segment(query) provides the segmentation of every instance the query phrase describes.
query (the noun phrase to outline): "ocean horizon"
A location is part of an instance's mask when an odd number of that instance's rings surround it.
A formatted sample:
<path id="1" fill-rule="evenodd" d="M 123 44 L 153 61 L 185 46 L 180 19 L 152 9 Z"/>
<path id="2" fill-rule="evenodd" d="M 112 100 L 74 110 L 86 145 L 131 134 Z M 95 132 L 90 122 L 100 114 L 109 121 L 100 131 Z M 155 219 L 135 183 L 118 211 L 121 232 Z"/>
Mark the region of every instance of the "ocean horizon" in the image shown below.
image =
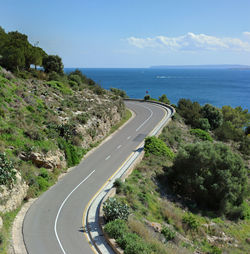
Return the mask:
<path id="1" fill-rule="evenodd" d="M 172 69 L 142 68 L 64 68 L 65 72 L 68 73 L 77 69 L 81 70 L 83 74 L 92 79 L 106 89 L 110 89 L 112 87 L 124 90 L 130 98 L 144 98 L 147 90 L 150 97 L 157 98 L 163 94 L 166 94 L 172 104 L 177 104 L 180 98 L 184 98 L 199 102 L 202 105 L 209 103 L 215 106 L 220 107 L 227 105 L 234 107 L 240 106 L 244 109 L 250 110 L 250 69 L 184 69 L 180 68 Z"/>

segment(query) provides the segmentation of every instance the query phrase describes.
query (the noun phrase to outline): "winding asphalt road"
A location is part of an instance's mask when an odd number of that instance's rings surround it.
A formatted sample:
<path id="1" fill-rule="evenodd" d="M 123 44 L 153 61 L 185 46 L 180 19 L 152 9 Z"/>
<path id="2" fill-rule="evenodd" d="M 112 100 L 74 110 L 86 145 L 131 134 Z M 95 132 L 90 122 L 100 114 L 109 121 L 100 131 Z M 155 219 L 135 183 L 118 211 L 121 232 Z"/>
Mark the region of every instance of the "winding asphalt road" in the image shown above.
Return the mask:
<path id="1" fill-rule="evenodd" d="M 64 177 L 55 185 L 42 195 L 31 207 L 26 214 L 23 225 L 23 235 L 26 248 L 29 254 L 77 254 L 81 253 L 88 254 L 93 254 L 93 251 L 83 233 L 82 223 L 84 210 L 90 200 L 99 189 L 120 166 L 126 159 L 161 120 L 166 112 L 163 108 L 151 103 L 133 102 L 127 101 L 126 106 L 135 112 L 136 117 L 129 122 L 125 127 L 120 130 L 110 139 L 98 148 L 84 160 L 73 170 Z"/>

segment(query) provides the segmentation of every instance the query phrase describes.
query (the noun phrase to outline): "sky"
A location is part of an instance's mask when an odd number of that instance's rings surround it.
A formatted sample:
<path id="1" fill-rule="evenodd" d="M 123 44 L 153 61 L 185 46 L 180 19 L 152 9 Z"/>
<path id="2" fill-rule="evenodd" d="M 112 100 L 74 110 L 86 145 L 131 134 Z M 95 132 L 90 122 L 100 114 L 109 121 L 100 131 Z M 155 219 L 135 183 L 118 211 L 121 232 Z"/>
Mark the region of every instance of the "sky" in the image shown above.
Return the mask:
<path id="1" fill-rule="evenodd" d="M 0 0 L 1 13 L 0 18 L 0 25 L 7 32 L 18 31 L 27 35 L 32 44 L 39 42 L 38 46 L 42 48 L 49 54 L 56 54 L 63 58 L 64 67 L 101 68 L 142 68 L 157 65 L 191 65 L 214 64 L 241 64 L 250 65 L 250 0 L 70 0 Z"/>

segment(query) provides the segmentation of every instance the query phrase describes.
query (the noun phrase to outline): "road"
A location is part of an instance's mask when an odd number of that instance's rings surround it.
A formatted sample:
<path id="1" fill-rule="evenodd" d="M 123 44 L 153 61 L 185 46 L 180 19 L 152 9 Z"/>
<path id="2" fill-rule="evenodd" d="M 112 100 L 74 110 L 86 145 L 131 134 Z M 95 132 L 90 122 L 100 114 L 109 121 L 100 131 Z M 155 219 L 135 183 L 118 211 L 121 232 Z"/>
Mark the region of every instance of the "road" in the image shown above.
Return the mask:
<path id="1" fill-rule="evenodd" d="M 82 253 L 87 254 L 94 254 L 83 233 L 82 223 L 84 210 L 89 201 L 99 189 L 118 168 L 151 131 L 164 116 L 165 110 L 153 104 L 138 102 L 126 102 L 126 106 L 135 112 L 136 116 L 127 125 L 112 136 L 113 137 L 100 146 L 74 169 L 61 179 L 51 188 L 42 195 L 34 203 L 28 211 L 25 217 L 23 225 L 23 236 L 28 254 L 76 254 Z"/>

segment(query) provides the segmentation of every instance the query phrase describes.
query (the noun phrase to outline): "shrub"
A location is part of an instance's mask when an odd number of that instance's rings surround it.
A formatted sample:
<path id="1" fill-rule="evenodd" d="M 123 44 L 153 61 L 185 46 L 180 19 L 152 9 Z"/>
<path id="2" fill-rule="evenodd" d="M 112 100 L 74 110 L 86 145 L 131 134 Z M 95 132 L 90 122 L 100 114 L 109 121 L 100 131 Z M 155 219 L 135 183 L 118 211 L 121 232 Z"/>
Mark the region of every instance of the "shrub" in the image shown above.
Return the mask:
<path id="1" fill-rule="evenodd" d="M 180 194 L 185 198 L 193 200 L 201 207 L 208 208 L 223 214 L 229 215 L 231 209 L 240 206 L 244 199 L 247 183 L 247 176 L 242 159 L 236 154 L 231 151 L 229 147 L 220 143 L 214 144 L 206 141 L 194 144 L 187 144 L 184 148 L 179 150 L 178 154 L 175 159 L 173 167 L 166 172 L 169 185 L 171 186 L 174 191 Z"/>
<path id="2" fill-rule="evenodd" d="M 145 102 L 147 100 L 150 100 L 150 95 L 145 95 L 144 98 Z"/>
<path id="3" fill-rule="evenodd" d="M 184 215 L 182 219 L 183 224 L 187 227 L 187 230 L 197 230 L 199 228 L 200 224 L 192 213 L 188 213 Z"/>
<path id="4" fill-rule="evenodd" d="M 250 155 L 250 136 L 248 133 L 248 136 L 243 137 L 242 142 L 241 140 L 240 145 L 239 149 L 243 154 Z"/>
<path id="5" fill-rule="evenodd" d="M 206 131 L 210 130 L 211 127 L 207 118 L 200 118 L 198 121 L 199 128 Z"/>
<path id="6" fill-rule="evenodd" d="M 163 95 L 159 97 L 159 101 L 165 103 L 166 104 L 170 104 L 170 100 L 167 98 L 166 94 L 163 94 Z"/>
<path id="7" fill-rule="evenodd" d="M 103 207 L 104 215 L 105 218 L 108 222 L 117 219 L 127 220 L 129 215 L 130 214 L 128 205 L 122 203 L 118 201 L 114 198 L 110 198 L 104 203 Z"/>
<path id="8" fill-rule="evenodd" d="M 69 80 L 76 82 L 79 86 L 82 82 L 81 77 L 79 75 L 75 74 L 71 74 L 68 76 Z"/>
<path id="9" fill-rule="evenodd" d="M 203 106 L 201 110 L 201 113 L 204 118 L 207 118 L 211 127 L 211 129 L 215 129 L 222 125 L 223 119 L 223 115 L 220 109 L 217 108 L 209 104 L 207 104 Z"/>
<path id="10" fill-rule="evenodd" d="M 169 228 L 165 226 L 164 226 L 161 231 L 161 235 L 162 233 L 167 241 L 174 239 L 174 238 L 176 234 L 176 233 Z"/>
<path id="11" fill-rule="evenodd" d="M 47 190 L 48 186 L 49 188 L 49 184 L 48 180 L 40 176 L 37 177 L 37 182 L 39 186 L 39 190 L 43 191 Z"/>
<path id="12" fill-rule="evenodd" d="M 8 187 L 12 187 L 16 179 L 16 171 L 14 170 L 14 166 L 12 162 L 7 158 L 5 153 L 1 153 L 0 151 L 0 185 L 7 185 Z"/>
<path id="13" fill-rule="evenodd" d="M 79 164 L 85 152 L 85 150 L 80 147 L 75 146 L 68 142 L 62 138 L 59 138 L 58 141 L 58 145 L 60 149 L 64 151 L 67 162 L 67 166 L 70 167 Z"/>
<path id="14" fill-rule="evenodd" d="M 123 236 L 127 231 L 128 233 L 128 226 L 127 226 L 125 221 L 120 219 L 116 219 L 116 220 L 111 221 L 105 225 L 104 230 L 109 236 L 110 237 L 116 239 L 123 237 Z"/>
<path id="15" fill-rule="evenodd" d="M 124 187 L 124 184 L 120 178 L 117 178 L 114 183 L 113 185 L 116 189 L 116 192 L 119 193 L 121 192 Z"/>
<path id="16" fill-rule="evenodd" d="M 150 254 L 151 252 L 151 251 L 148 245 L 147 244 L 147 243 L 140 239 L 140 240 L 128 242 L 124 251 L 124 254 Z"/>
<path id="17" fill-rule="evenodd" d="M 234 140 L 235 141 L 240 141 L 244 135 L 244 133 L 243 129 L 235 127 L 232 122 L 228 121 L 224 121 L 222 125 L 220 127 L 215 130 L 215 134 L 219 140 L 224 141 Z"/>
<path id="18" fill-rule="evenodd" d="M 125 250 L 129 243 L 139 241 L 142 239 L 136 234 L 134 233 L 124 233 L 123 235 L 119 237 L 116 241 L 123 250 Z"/>
<path id="19" fill-rule="evenodd" d="M 185 123 L 188 124 L 192 125 L 191 126 L 196 128 L 199 127 L 199 119 L 202 117 L 200 111 L 201 111 L 201 107 L 199 103 L 197 102 L 193 102 L 189 99 L 180 99 L 178 102 L 177 112 L 185 119 Z"/>
<path id="20" fill-rule="evenodd" d="M 158 156 L 162 155 L 163 156 L 167 156 L 168 158 L 173 159 L 174 158 L 174 154 L 170 149 L 161 139 L 157 138 L 154 136 L 153 136 L 145 139 L 145 144 L 144 146 L 145 154 L 148 155 L 151 153 Z"/>
<path id="21" fill-rule="evenodd" d="M 128 98 L 128 97 L 125 91 L 117 88 L 110 88 L 110 91 L 116 95 L 117 95 L 123 98 Z"/>
<path id="22" fill-rule="evenodd" d="M 212 137 L 209 135 L 209 133 L 203 130 L 199 129 L 192 129 L 191 128 L 190 133 L 196 136 L 205 141 L 213 141 Z"/>
<path id="23" fill-rule="evenodd" d="M 77 117 L 76 117 L 78 121 L 82 124 L 86 124 L 89 118 L 89 115 L 87 113 L 84 113 L 77 115 Z"/>

